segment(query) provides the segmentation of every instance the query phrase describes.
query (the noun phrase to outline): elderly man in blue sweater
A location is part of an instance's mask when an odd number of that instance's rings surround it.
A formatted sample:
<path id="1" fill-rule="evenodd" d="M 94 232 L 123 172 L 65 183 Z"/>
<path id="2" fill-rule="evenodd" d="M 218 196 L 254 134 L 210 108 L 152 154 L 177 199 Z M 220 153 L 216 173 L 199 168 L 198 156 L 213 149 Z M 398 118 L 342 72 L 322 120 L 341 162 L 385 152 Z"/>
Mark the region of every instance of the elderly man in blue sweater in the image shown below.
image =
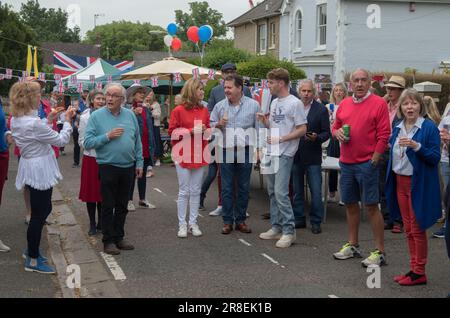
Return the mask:
<path id="1" fill-rule="evenodd" d="M 125 101 L 126 91 L 119 83 L 111 83 L 105 87 L 106 106 L 92 113 L 86 129 L 84 143 L 85 149 L 96 149 L 101 184 L 102 198 L 102 223 L 104 252 L 113 255 L 121 254 L 119 250 L 133 250 L 134 246 L 124 239 L 125 233 L 124 228 L 126 219 L 129 190 L 135 173 L 138 178 L 143 175 L 143 162 L 142 147 L 137 119 L 132 111 L 122 107 Z"/>

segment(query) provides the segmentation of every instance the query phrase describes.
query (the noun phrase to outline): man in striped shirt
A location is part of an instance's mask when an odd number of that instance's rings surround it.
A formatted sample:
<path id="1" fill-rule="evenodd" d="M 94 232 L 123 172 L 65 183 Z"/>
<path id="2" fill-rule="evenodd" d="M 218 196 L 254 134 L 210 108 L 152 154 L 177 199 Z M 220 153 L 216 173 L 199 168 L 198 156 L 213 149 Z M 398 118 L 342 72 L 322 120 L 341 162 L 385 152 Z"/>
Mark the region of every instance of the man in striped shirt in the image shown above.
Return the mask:
<path id="1" fill-rule="evenodd" d="M 250 179 L 252 167 L 254 147 L 256 146 L 257 134 L 256 128 L 260 126 L 256 119 L 256 115 L 259 111 L 259 106 L 257 102 L 243 94 L 243 80 L 241 76 L 234 74 L 225 78 L 224 85 L 225 94 L 226 98 L 217 104 L 213 109 L 210 120 L 211 127 L 217 128 L 216 132 L 220 134 L 217 140 L 219 147 L 216 151 L 216 155 L 221 163 L 220 166 L 223 208 L 222 213 L 224 224 L 222 231 L 223 234 L 229 234 L 233 228 L 233 224 L 236 224 L 236 229 L 243 233 L 251 233 L 250 227 L 245 224 L 248 203 Z M 236 193 L 236 199 L 234 200 L 234 193 Z"/>

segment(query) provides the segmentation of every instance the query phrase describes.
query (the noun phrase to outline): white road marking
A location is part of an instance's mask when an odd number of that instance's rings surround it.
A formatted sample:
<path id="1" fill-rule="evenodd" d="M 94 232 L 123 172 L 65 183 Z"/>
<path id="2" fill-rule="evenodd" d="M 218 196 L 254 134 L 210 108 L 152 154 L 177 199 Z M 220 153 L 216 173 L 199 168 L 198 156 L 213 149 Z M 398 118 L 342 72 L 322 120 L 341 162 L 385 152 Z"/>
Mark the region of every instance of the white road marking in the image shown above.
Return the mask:
<path id="1" fill-rule="evenodd" d="M 161 190 L 158 188 L 153 188 L 153 190 L 162 194 L 165 196 L 167 196 L 167 194 L 166 194 Z"/>
<path id="2" fill-rule="evenodd" d="M 253 246 L 252 245 L 243 239 L 239 239 L 239 241 L 245 245 L 249 246 Z"/>
<path id="3" fill-rule="evenodd" d="M 116 280 L 118 280 L 122 281 L 126 280 L 126 276 L 121 268 L 118 264 L 113 256 L 105 253 L 104 252 L 100 252 L 100 253 L 102 257 L 105 261 L 108 267 Z"/>
<path id="4" fill-rule="evenodd" d="M 261 254 L 261 255 L 276 265 L 280 265 L 279 262 L 274 259 L 268 255 L 264 253 Z"/>
<path id="5" fill-rule="evenodd" d="M 329 298 L 340 298 L 338 296 L 334 295 L 328 295 Z"/>

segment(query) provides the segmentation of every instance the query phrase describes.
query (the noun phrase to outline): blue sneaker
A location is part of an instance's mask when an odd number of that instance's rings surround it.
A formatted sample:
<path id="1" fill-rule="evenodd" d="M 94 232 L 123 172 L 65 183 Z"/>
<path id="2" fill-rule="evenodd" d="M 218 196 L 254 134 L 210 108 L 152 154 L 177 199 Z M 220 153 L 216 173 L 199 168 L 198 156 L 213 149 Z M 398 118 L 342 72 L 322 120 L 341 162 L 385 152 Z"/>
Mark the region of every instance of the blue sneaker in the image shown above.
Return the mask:
<path id="1" fill-rule="evenodd" d="M 39 260 L 44 263 L 47 263 L 48 262 L 48 258 L 44 256 L 43 257 L 40 251 L 39 253 L 38 260 Z M 26 259 L 28 256 L 28 251 L 27 249 L 23 252 L 22 257 L 24 259 Z"/>
<path id="2" fill-rule="evenodd" d="M 44 263 L 38 259 L 32 259 L 28 256 L 25 261 L 25 271 L 42 273 L 43 274 L 55 274 L 56 272 L 53 268 Z M 34 265 L 32 261 L 34 261 Z"/>
<path id="3" fill-rule="evenodd" d="M 432 236 L 435 238 L 445 238 L 445 226 L 443 227 L 439 230 L 435 232 L 434 232 Z"/>

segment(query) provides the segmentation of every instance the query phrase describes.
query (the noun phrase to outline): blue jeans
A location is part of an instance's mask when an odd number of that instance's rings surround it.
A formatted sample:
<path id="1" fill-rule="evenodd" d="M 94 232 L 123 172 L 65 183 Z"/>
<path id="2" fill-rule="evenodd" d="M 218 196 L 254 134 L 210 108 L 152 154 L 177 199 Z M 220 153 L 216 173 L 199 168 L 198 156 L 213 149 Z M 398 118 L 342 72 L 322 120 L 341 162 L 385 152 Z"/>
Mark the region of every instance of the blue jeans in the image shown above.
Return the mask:
<path id="1" fill-rule="evenodd" d="M 272 174 L 267 174 L 267 188 L 270 201 L 270 212 L 272 228 L 278 232 L 282 232 L 284 235 L 293 234 L 295 230 L 295 220 L 294 215 L 289 197 L 289 182 L 293 161 L 293 157 L 290 157 L 282 155 L 271 160 L 279 160 L 279 167 L 276 173 Z"/>
<path id="2" fill-rule="evenodd" d="M 441 173 L 443 178 L 444 184 L 444 188 L 445 190 L 449 182 L 450 176 L 450 167 L 448 163 L 446 162 L 440 162 Z"/>
<path id="3" fill-rule="evenodd" d="M 241 163 L 237 163 L 238 152 L 234 150 L 234 163 L 228 163 L 225 162 L 220 164 L 221 181 L 222 189 L 222 215 L 224 224 L 241 224 L 245 222 L 249 196 L 250 179 L 252 170 L 252 163 L 250 162 L 249 149 L 245 147 L 245 162 Z M 224 149 L 224 158 L 227 158 L 227 156 Z M 237 193 L 235 201 L 234 199 L 234 193 Z M 237 191 L 233 188 L 237 185 Z"/>
<path id="4" fill-rule="evenodd" d="M 294 190 L 293 203 L 292 205 L 295 218 L 295 222 L 305 222 L 305 205 L 304 182 L 304 175 L 306 174 L 307 178 L 307 182 L 310 189 L 312 198 L 311 202 L 310 221 L 311 225 L 320 225 L 323 219 L 324 209 L 322 199 L 322 186 L 321 165 L 309 165 L 295 164 L 294 162 L 292 170 L 293 190 Z"/>
<path id="5" fill-rule="evenodd" d="M 203 182 L 201 189 L 200 200 L 200 204 L 202 207 L 207 193 L 210 187 L 210 186 L 216 177 L 217 175 L 218 168 L 218 164 L 215 162 L 209 164 L 207 176 Z"/>

